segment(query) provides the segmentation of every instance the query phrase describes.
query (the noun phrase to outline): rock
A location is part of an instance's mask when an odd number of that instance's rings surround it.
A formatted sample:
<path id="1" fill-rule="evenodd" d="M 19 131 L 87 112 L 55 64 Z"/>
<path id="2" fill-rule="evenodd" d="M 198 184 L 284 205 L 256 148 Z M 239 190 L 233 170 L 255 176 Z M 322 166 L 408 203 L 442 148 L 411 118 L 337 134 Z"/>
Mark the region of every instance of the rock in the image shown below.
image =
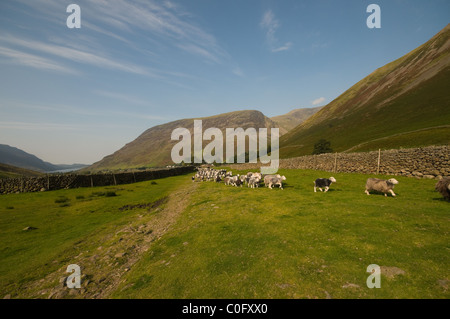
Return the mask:
<path id="1" fill-rule="evenodd" d="M 359 285 L 351 283 L 348 283 L 344 285 L 343 284 L 342 288 L 361 288 Z"/>
<path id="2" fill-rule="evenodd" d="M 121 252 L 121 253 L 114 254 L 116 255 L 113 257 L 118 258 L 122 258 L 127 254 L 125 252 Z"/>
<path id="3" fill-rule="evenodd" d="M 380 268 L 381 274 L 382 274 L 388 278 L 393 278 L 398 275 L 404 275 L 405 273 L 405 271 L 399 268 L 395 267 L 381 266 Z"/>
<path id="4" fill-rule="evenodd" d="M 11 295 L 10 294 L 6 294 L 8 295 L 5 295 L 3 299 L 11 299 Z"/>
<path id="5" fill-rule="evenodd" d="M 433 179 L 436 177 L 433 175 L 423 175 L 423 178 L 426 179 Z"/>
<path id="6" fill-rule="evenodd" d="M 439 287 L 440 285 L 443 289 L 444 287 L 444 290 L 448 290 L 449 285 L 450 281 L 446 279 L 440 279 L 442 280 L 438 280 Z"/>

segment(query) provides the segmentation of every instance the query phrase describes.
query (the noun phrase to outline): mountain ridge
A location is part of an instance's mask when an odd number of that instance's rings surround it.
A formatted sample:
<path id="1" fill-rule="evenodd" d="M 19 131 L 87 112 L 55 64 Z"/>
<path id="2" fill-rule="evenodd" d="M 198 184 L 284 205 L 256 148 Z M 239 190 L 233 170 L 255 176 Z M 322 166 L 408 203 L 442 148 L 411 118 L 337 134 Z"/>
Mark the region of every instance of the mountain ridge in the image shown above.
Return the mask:
<path id="1" fill-rule="evenodd" d="M 431 143 L 444 144 L 450 140 L 450 129 L 441 127 L 450 123 L 450 98 L 448 93 L 448 84 L 450 80 L 450 23 L 427 42 L 403 56 L 377 69 L 354 85 L 305 121 L 280 138 L 280 154 L 282 158 L 292 157 L 311 154 L 314 144 L 321 138 L 329 140 L 334 151 L 345 151 L 351 148 L 355 151 L 366 151 L 384 147 L 378 143 L 370 143 L 370 141 L 395 136 L 386 146 L 391 148 L 425 146 Z M 430 131 L 418 136 L 417 130 L 435 128 L 434 133 Z M 399 133 L 411 132 L 410 136 L 405 134 L 399 139 Z M 411 136 L 420 137 L 415 143 Z M 356 148 L 357 144 L 364 144 L 364 147 Z"/>
<path id="2" fill-rule="evenodd" d="M 44 161 L 36 156 L 32 154 L 26 152 L 16 147 L 11 146 L 4 144 L 0 144 L 0 163 L 34 171 L 41 172 L 55 172 L 63 170 L 72 169 L 78 169 L 88 166 L 84 164 L 54 164 Z"/>

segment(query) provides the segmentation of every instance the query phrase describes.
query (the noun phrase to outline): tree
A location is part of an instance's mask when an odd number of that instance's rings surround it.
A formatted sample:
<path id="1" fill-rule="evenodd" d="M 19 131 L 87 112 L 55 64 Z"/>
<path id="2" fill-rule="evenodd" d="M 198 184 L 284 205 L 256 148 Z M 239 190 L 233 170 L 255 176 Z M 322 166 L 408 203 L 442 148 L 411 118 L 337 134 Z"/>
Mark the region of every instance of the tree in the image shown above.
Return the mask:
<path id="1" fill-rule="evenodd" d="M 314 149 L 312 154 L 315 155 L 325 153 L 329 153 L 333 152 L 332 148 L 331 147 L 331 142 L 324 139 L 320 139 L 317 143 L 314 144 Z"/>

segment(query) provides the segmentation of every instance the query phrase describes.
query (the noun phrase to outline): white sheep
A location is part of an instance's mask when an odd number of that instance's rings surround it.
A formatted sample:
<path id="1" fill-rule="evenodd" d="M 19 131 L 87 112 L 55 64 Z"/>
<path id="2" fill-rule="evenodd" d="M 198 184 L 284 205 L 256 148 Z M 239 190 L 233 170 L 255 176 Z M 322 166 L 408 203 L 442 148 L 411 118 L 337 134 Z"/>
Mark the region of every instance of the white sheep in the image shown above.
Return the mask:
<path id="1" fill-rule="evenodd" d="M 384 180 L 375 178 L 368 178 L 366 184 L 365 194 L 370 195 L 369 191 L 375 191 L 383 193 L 387 198 L 387 193 L 391 193 L 391 194 L 394 198 L 396 195 L 393 191 L 394 185 L 398 184 L 398 182 L 396 179 L 392 178 L 388 180 Z"/>
<path id="2" fill-rule="evenodd" d="M 273 187 L 274 186 L 279 185 L 280 189 L 283 189 L 282 184 L 283 181 L 287 179 L 286 178 L 285 176 L 280 176 L 282 177 L 273 177 L 269 180 L 269 184 L 268 185 L 269 189 L 272 189 Z"/>

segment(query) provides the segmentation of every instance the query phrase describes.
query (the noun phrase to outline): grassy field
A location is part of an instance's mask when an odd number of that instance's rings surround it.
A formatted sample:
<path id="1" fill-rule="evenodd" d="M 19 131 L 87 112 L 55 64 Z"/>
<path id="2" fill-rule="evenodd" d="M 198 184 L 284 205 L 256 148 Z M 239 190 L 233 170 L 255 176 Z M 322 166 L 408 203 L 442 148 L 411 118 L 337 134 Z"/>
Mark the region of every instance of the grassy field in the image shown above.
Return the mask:
<path id="1" fill-rule="evenodd" d="M 71 263 L 89 262 L 78 257 L 83 254 L 89 257 L 99 255 L 95 252 L 100 246 L 109 251 L 111 247 L 124 245 L 121 241 L 125 236 L 117 232 L 135 220 L 145 220 L 148 208 L 132 207 L 140 204 L 147 205 L 164 198 L 183 181 L 187 179 L 186 175 L 164 179 L 114 187 L 102 187 L 61 190 L 46 192 L 13 194 L 0 196 L 0 271 L 0 298 L 9 293 L 12 297 L 36 297 L 43 287 L 60 284 L 50 282 L 29 286 L 34 281 L 44 278 L 53 272 L 59 271 L 63 276 L 66 270 L 60 271 L 61 267 L 65 269 Z M 27 227 L 37 228 L 26 231 Z M 96 260 L 94 264 L 98 264 L 102 261 Z M 147 219 L 153 217 L 150 213 Z"/>
<path id="2" fill-rule="evenodd" d="M 139 253 L 139 258 L 125 271 L 120 273 L 120 280 L 106 296 L 112 298 L 449 298 L 449 204 L 434 189 L 435 181 L 398 177 L 399 183 L 396 187 L 397 198 L 375 194 L 368 196 L 364 194 L 366 175 L 297 170 L 280 170 L 287 178 L 284 190 L 237 188 L 212 182 L 192 183 L 188 175 L 159 180 L 157 186 L 146 182 L 112 188 L 64 190 L 52 192 L 0 196 L 0 238 L 2 245 L 0 252 L 0 293 L 5 294 L 48 297 L 40 286 L 58 284 L 58 280 L 38 285 L 28 295 L 22 291 L 29 281 L 38 282 L 48 274 L 68 265 L 82 251 L 91 259 L 98 247 L 111 248 L 122 244 L 115 235 L 107 236 L 128 223 L 135 223 L 149 209 L 118 210 L 125 205 L 152 202 L 176 191 L 192 190 L 190 196 L 176 195 L 174 202 L 189 198 L 175 222 L 160 236 Z M 370 289 L 366 287 L 367 268 L 371 263 L 382 266 L 381 289 Z M 338 180 L 327 193 L 313 193 L 313 179 L 332 175 Z M 92 267 L 85 267 L 89 280 L 86 293 L 101 286 L 101 280 Z M 149 213 L 145 225 L 154 225 L 154 219 L 170 210 Z M 92 193 L 112 191 L 118 196 L 96 196 Z M 63 295 L 62 298 L 83 297 L 83 293 L 77 295 Z M 28 226 L 39 228 L 31 231 L 21 231 Z M 94 264 L 101 268 L 100 260 Z"/>

